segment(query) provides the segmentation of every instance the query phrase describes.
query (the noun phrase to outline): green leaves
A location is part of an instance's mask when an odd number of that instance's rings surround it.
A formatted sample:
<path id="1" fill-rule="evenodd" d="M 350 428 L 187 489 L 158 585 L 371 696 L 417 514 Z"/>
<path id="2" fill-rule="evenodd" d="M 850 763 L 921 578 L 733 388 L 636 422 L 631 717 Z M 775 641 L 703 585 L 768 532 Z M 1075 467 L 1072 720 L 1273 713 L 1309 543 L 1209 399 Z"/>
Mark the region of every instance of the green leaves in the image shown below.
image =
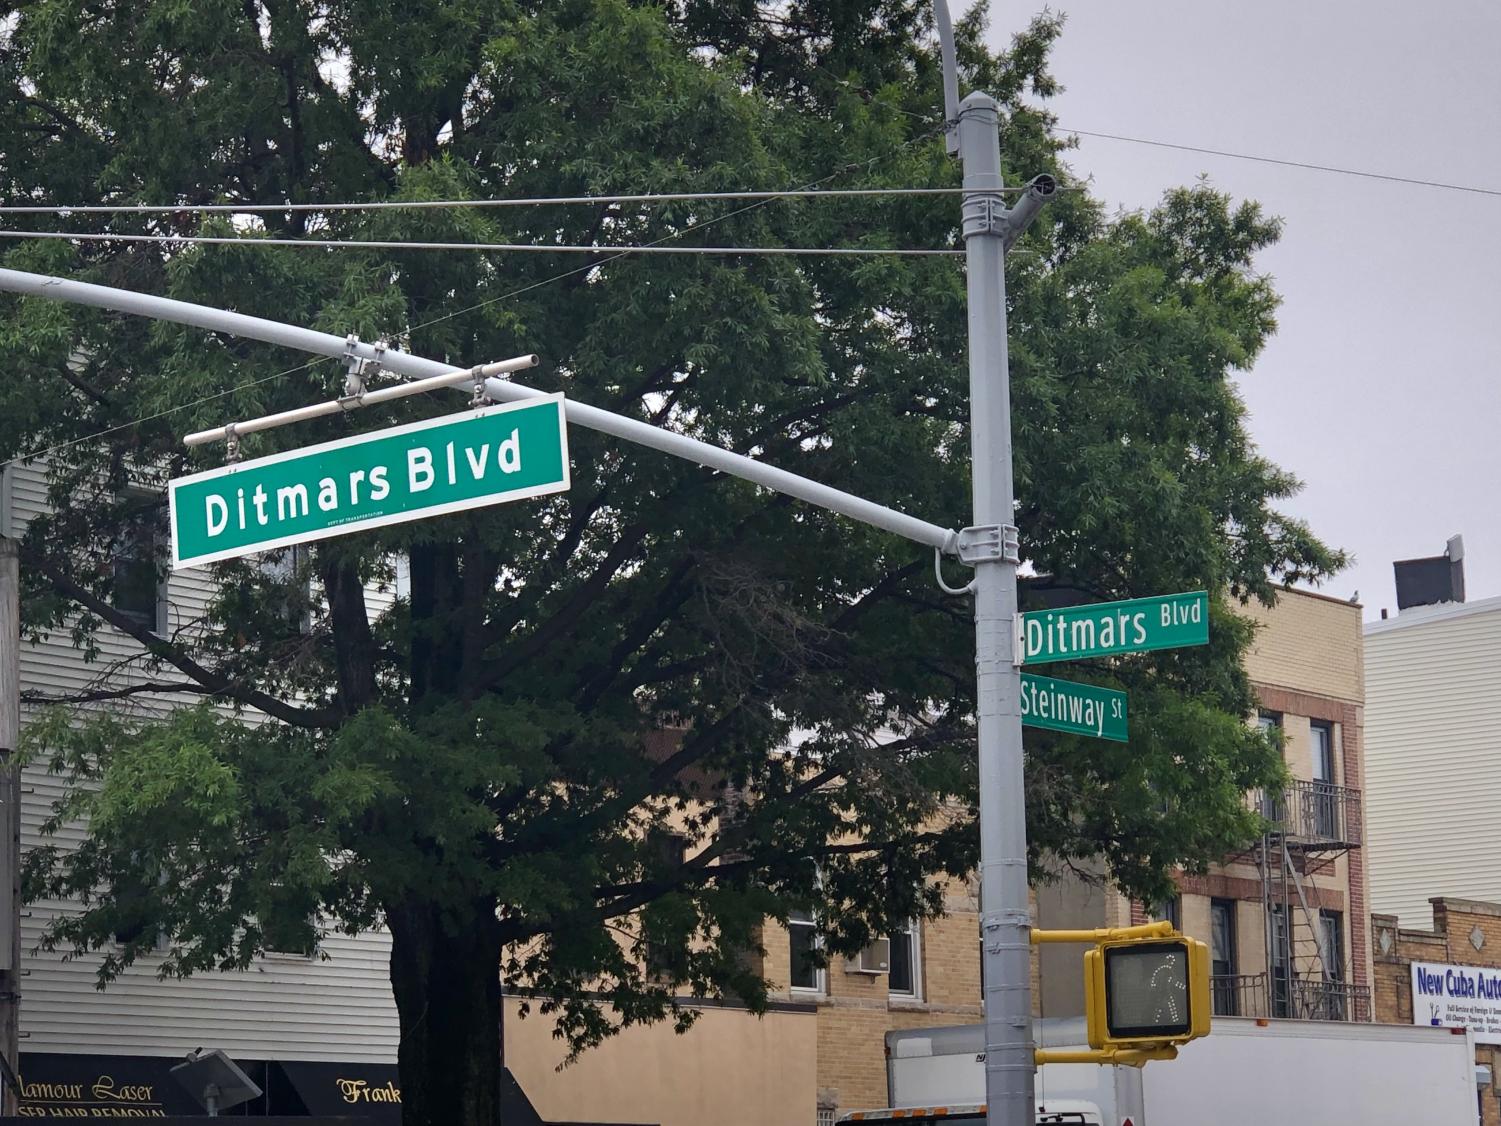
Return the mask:
<path id="1" fill-rule="evenodd" d="M 535 997 L 579 1048 L 632 1021 L 692 1019 L 687 999 L 733 995 L 760 1006 L 759 921 L 815 905 L 832 953 L 941 908 L 934 884 L 974 865 L 973 627 L 968 606 L 934 591 L 927 551 L 821 511 L 576 427 L 570 494 L 328 541 L 303 554 L 220 565 L 206 619 L 155 645 L 142 667 L 182 669 L 216 705 L 258 692 L 299 706 L 303 729 L 204 704 L 150 724 L 103 712 L 38 720 L 30 739 L 69 783 L 52 828 L 88 823 L 83 845 L 31 853 L 29 889 L 85 903 L 50 932 L 58 949 L 101 950 L 107 979 L 168 932 L 167 973 L 245 966 L 269 945 L 393 919 L 403 1016 L 420 1028 L 438 944 L 466 934 L 474 957 Z M 591 0 L 428 3 L 420 20 L 383 0 L 263 4 L 20 4 L 0 102 L 0 191 L 8 200 L 181 203 L 183 212 L 37 219 L 83 231 L 244 234 L 245 246 L 23 245 L 5 251 L 6 264 L 118 284 L 397 345 L 462 366 L 537 351 L 534 385 L 705 439 L 943 524 L 963 527 L 970 511 L 964 277 L 955 260 L 627 255 L 633 245 L 957 247 L 959 208 L 953 195 L 278 213 L 201 222 L 195 204 L 463 200 L 817 187 L 955 187 L 960 175 L 938 141 L 940 93 L 926 1 L 820 0 L 790 5 Z M 1044 109 L 1057 18 L 1037 19 L 1002 57 L 985 52 L 982 4 L 959 27 L 966 80 L 999 92 L 1009 181 L 1048 170 L 1068 186 L 1010 255 L 1008 283 L 1024 604 L 1210 589 L 1215 617 L 1210 646 L 1058 671 L 1130 692 L 1133 741 L 1119 747 L 1029 731 L 1029 812 L 1035 871 L 1103 855 L 1122 888 L 1147 897 L 1173 868 L 1203 866 L 1255 831 L 1242 794 L 1277 777 L 1278 757 L 1244 722 L 1253 701 L 1239 662 L 1250 635 L 1233 602 L 1331 571 L 1343 558 L 1274 508 L 1297 484 L 1254 452 L 1231 377 L 1246 372 L 1274 327 L 1275 293 L 1255 267 L 1277 224 L 1203 186 L 1171 192 L 1154 211 L 1111 219 L 1067 173 Z M 55 513 L 27 530 L 28 626 L 92 645 L 104 621 L 76 608 L 106 597 L 131 475 L 184 473 L 216 458 L 181 448 L 181 433 L 328 398 L 343 385 L 340 367 L 246 341 L 38 301 L 0 300 L 0 457 L 76 440 L 49 468 Z M 414 399 L 246 437 L 250 457 L 462 408 L 459 396 Z M 271 248 L 260 236 L 600 246 L 598 255 Z M 684 840 L 684 860 L 665 865 L 651 842 L 667 829 Z"/>

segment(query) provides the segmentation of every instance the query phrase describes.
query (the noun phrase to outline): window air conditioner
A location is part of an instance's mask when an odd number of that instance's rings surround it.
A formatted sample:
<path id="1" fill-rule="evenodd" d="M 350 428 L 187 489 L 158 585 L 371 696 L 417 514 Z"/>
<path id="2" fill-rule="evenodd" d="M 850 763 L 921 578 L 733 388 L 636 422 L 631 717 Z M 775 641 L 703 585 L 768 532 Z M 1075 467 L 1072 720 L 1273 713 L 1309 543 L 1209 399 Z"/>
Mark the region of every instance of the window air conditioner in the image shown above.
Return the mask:
<path id="1" fill-rule="evenodd" d="M 850 972 L 878 974 L 889 972 L 890 963 L 889 940 L 885 937 L 874 941 L 862 950 L 849 966 Z"/>

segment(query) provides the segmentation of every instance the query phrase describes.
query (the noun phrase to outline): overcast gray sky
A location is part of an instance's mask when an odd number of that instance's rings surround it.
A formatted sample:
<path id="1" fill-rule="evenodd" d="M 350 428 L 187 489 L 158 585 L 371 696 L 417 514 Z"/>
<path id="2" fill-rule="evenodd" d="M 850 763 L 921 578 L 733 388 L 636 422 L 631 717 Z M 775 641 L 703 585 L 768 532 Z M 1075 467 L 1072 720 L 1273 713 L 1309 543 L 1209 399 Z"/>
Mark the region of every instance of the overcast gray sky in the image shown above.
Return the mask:
<path id="1" fill-rule="evenodd" d="M 1320 589 L 1343 598 L 1359 591 L 1368 619 L 1395 605 L 1391 561 L 1439 553 L 1450 534 L 1464 534 L 1469 600 L 1501 594 L 1501 520 L 1497 519 L 1501 463 L 1501 197 L 1410 186 L 1082 136 L 1070 162 L 1107 204 L 1132 209 L 1150 206 L 1164 190 L 1207 174 L 1213 184 L 1286 220 L 1282 241 L 1260 260 L 1283 298 L 1278 333 L 1253 369 L 1238 379 L 1260 450 L 1305 481 L 1305 492 L 1284 507 L 1355 555 L 1354 565 Z M 1052 68 L 1067 90 L 1052 103 L 1062 127 L 1501 190 L 1501 4 L 1493 0 L 1436 0 L 1424 5 L 1383 0 L 1061 0 L 1068 20 Z M 1039 8 L 993 0 L 992 37 L 1002 43 Z"/>

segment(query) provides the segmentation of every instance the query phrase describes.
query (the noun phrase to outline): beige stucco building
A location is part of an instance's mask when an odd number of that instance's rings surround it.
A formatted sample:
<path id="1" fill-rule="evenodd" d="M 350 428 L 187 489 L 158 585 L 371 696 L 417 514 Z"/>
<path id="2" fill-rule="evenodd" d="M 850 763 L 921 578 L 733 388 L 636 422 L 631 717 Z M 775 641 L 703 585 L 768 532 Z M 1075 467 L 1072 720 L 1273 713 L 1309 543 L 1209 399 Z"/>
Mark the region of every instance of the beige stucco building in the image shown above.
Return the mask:
<path id="1" fill-rule="evenodd" d="M 763 972 L 772 987 L 771 1010 L 759 1018 L 733 1006 L 708 1006 L 690 1031 L 680 1036 L 663 1024 L 627 1030 L 559 1072 L 567 1051 L 544 1018 L 516 1019 L 517 1001 L 508 999 L 505 1030 L 506 1062 L 544 1119 L 560 1121 L 601 1121 L 686 1126 L 776 1126 L 832 1122 L 840 1112 L 886 1104 L 884 1036 L 891 1029 L 973 1023 L 981 1018 L 978 954 L 978 909 L 973 885 L 949 887 L 944 918 L 920 922 L 855 959 L 831 958 L 827 967 L 815 968 L 799 956 L 813 939 L 812 925 L 766 923 Z"/>
<path id="2" fill-rule="evenodd" d="M 552 1035 L 553 1023 L 535 1013 L 521 1020 L 518 999 L 507 998 L 504 1031 L 506 1064 L 542 1118 L 549 1122 L 599 1122 L 655 1124 L 659 1126 L 760 1126 L 778 1123 L 813 1125 L 815 1112 L 817 1073 L 817 1013 L 812 1005 L 776 1005 L 759 1019 L 741 1008 L 706 1007 L 690 1031 L 679 1036 L 667 1023 L 628 1029 L 560 1071 L 568 1049 Z"/>

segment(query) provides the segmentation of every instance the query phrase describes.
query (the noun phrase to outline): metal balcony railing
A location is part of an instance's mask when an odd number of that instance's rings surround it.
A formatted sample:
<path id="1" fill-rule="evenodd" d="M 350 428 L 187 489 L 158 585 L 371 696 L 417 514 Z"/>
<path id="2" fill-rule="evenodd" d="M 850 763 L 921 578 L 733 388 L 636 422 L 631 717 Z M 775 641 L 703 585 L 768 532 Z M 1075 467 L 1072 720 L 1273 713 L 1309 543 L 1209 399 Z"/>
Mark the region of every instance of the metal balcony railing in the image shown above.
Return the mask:
<path id="1" fill-rule="evenodd" d="M 1281 974 L 1260 973 L 1251 975 L 1216 975 L 1211 977 L 1211 996 L 1214 1015 L 1282 1018 L 1350 1022 L 1371 1022 L 1371 988 L 1337 981 L 1301 976 L 1289 978 Z"/>
<path id="2" fill-rule="evenodd" d="M 1360 847 L 1362 824 L 1360 790 L 1327 782 L 1296 780 L 1280 791 L 1256 791 L 1252 800 L 1253 807 L 1270 823 L 1272 832 L 1282 834 L 1289 846 L 1306 851 L 1336 850 Z"/>
<path id="3" fill-rule="evenodd" d="M 1372 1021 L 1371 992 L 1369 987 L 1352 985 L 1346 982 L 1299 979 L 1294 981 L 1294 1000 L 1301 1019 L 1358 1022 Z"/>
<path id="4" fill-rule="evenodd" d="M 1265 1016 L 1268 1011 L 1266 974 L 1249 975 L 1212 975 L 1211 980 L 1212 1013 L 1216 1016 Z"/>

